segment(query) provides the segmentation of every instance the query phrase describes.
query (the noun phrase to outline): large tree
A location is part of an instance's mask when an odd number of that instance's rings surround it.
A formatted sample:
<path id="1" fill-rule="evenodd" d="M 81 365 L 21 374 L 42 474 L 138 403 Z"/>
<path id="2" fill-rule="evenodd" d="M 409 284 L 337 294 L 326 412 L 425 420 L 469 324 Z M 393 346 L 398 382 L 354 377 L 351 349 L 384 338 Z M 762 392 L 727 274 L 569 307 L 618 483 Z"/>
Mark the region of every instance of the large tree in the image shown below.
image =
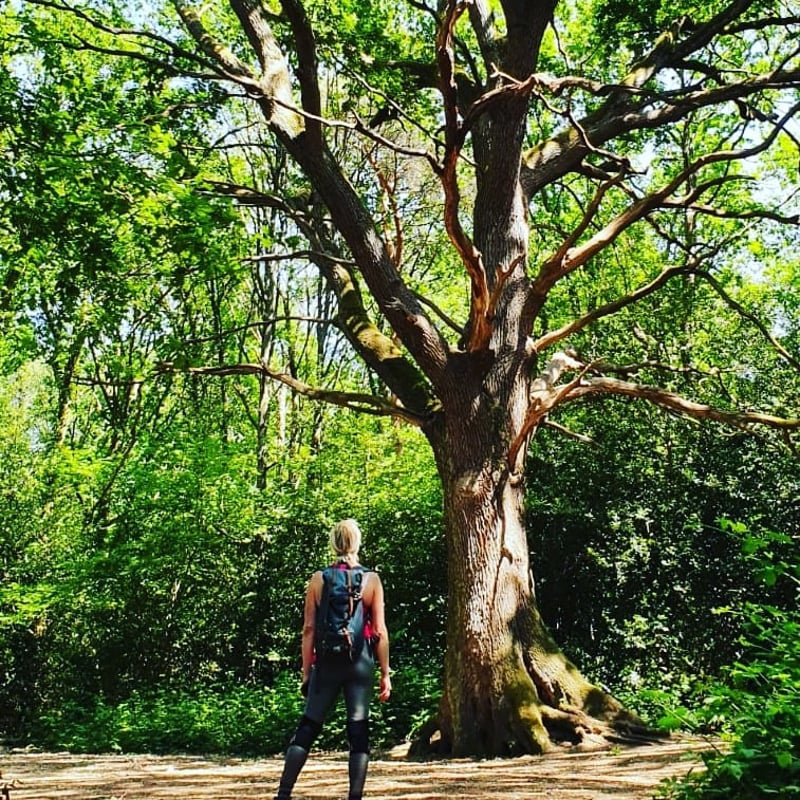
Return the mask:
<path id="1" fill-rule="evenodd" d="M 247 125 L 248 146 L 277 147 L 279 168 L 250 181 L 218 180 L 206 188 L 279 216 L 307 246 L 257 254 L 266 263 L 282 254 L 316 265 L 336 300 L 335 321 L 367 369 L 379 379 L 371 392 L 349 393 L 341 387 L 312 385 L 269 361 L 191 366 L 199 374 L 256 373 L 309 396 L 373 413 L 390 414 L 419 427 L 433 450 L 443 489 L 448 568 L 446 653 L 442 702 L 435 723 L 444 749 L 463 756 L 545 751 L 553 739 L 578 740 L 636 724 L 612 697 L 585 678 L 558 648 L 537 611 L 524 518 L 525 492 L 536 492 L 536 475 L 526 471 L 526 453 L 533 436 L 571 402 L 610 396 L 636 398 L 696 419 L 784 432 L 800 428 L 797 407 L 774 409 L 758 386 L 799 368 L 800 357 L 781 341 L 789 317 L 781 307 L 754 308 L 734 293 L 737 276 L 766 272 L 775 253 L 787 252 L 798 222 L 795 186 L 800 76 L 800 18 L 789 2 L 734 0 L 721 7 L 695 3 L 529 0 L 493 0 L 390 3 L 242 0 L 199 5 L 173 0 L 170 17 L 97 2 L 83 6 L 48 0 L 37 4 L 78 18 L 58 34 L 65 46 L 148 61 L 160 77 L 181 76 L 181 89 L 211 84 L 228 87 L 231 108 L 250 103 L 263 117 L 258 131 Z M 748 333 L 763 338 L 774 361 L 753 368 L 738 365 L 729 330 L 708 320 L 739 314 Z M 446 233 L 447 252 L 426 272 L 417 263 L 436 249 L 412 245 L 421 221 Z M 658 338 L 664 309 L 674 312 L 673 347 Z M 221 116 L 215 124 L 221 146 L 231 147 L 234 125 Z M 454 264 L 462 271 L 465 297 L 460 305 L 452 289 Z M 439 183 L 437 196 L 426 190 L 431 176 Z"/>

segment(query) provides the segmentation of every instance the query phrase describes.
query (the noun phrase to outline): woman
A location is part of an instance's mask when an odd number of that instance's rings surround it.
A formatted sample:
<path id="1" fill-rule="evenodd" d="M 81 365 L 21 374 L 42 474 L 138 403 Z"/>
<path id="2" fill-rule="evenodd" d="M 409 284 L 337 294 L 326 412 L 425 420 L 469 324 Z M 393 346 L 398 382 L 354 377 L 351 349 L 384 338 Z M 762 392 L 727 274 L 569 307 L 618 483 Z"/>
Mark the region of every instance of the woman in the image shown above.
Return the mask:
<path id="1" fill-rule="evenodd" d="M 286 752 L 282 776 L 275 800 L 290 800 L 292 791 L 313 743 L 319 734 L 326 716 L 342 691 L 347 713 L 346 727 L 349 746 L 349 800 L 361 800 L 369 762 L 369 704 L 372 693 L 375 658 L 380 668 L 379 700 L 386 701 L 390 696 L 389 642 L 385 619 L 383 586 L 377 573 L 365 570 L 357 561 L 362 535 L 355 520 L 349 519 L 336 524 L 330 534 L 330 543 L 337 562 L 325 571 L 330 581 L 330 570 L 339 569 L 360 574 L 360 598 L 368 627 L 365 646 L 351 655 L 317 653 L 315 646 L 318 610 L 323 599 L 324 571 L 314 572 L 306 591 L 302 640 L 302 669 L 303 691 L 307 699 L 302 718 Z"/>

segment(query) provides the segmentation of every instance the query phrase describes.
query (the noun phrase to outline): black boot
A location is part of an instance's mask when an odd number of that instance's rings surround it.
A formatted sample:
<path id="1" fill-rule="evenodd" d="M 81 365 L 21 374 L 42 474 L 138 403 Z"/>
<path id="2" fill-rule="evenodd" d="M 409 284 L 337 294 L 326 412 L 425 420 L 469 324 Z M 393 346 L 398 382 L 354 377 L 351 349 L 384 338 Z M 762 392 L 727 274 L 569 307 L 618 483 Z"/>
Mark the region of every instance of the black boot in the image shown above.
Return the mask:
<path id="1" fill-rule="evenodd" d="M 363 752 L 357 753 L 351 752 L 349 756 L 349 791 L 348 800 L 362 800 L 363 791 L 366 778 L 369 760 L 369 755 Z"/>
<path id="2" fill-rule="evenodd" d="M 275 797 L 275 800 L 291 800 L 291 792 L 304 765 L 308 755 L 308 751 L 304 748 L 298 745 L 292 744 L 286 750 L 283 772 L 280 780 L 278 792 Z"/>

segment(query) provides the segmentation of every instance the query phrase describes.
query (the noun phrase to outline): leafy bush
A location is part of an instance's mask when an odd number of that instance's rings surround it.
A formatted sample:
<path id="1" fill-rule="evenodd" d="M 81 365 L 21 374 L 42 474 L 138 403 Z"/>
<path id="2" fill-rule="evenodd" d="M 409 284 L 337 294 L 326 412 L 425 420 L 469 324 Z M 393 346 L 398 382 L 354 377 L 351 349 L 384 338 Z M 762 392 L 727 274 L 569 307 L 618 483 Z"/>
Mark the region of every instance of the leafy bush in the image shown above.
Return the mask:
<path id="1" fill-rule="evenodd" d="M 43 747 L 64 749 L 74 752 L 96 752 L 209 753 L 216 752 L 251 754 L 280 751 L 285 743 L 285 734 L 295 722 L 299 714 L 300 704 L 295 685 L 284 674 L 273 687 L 258 688 L 241 686 L 198 688 L 193 691 L 161 689 L 150 692 L 136 691 L 123 701 L 111 704 L 98 697 L 89 707 L 68 701 L 39 717 L 31 738 Z"/>
<path id="2" fill-rule="evenodd" d="M 744 633 L 740 640 L 743 655 L 723 673 L 723 679 L 712 686 L 702 708 L 693 716 L 684 710 L 675 711 L 663 721 L 672 727 L 691 720 L 695 726 L 718 727 L 729 742 L 729 748 L 711 751 L 704 755 L 705 771 L 668 785 L 663 794 L 673 800 L 750 800 L 769 797 L 800 797 L 800 614 L 796 605 L 788 610 L 768 605 L 747 604 L 744 608 Z M 774 553 L 765 549 L 770 545 L 792 543 L 789 538 L 772 536 L 761 539 L 747 538 L 745 544 L 759 565 L 759 572 L 764 581 L 771 584 L 782 578 L 794 584 L 796 596 L 800 580 L 800 568 L 775 558 Z"/>
<path id="3" fill-rule="evenodd" d="M 302 705 L 296 673 L 281 673 L 273 687 L 218 686 L 133 692 L 126 700 L 113 704 L 98 698 L 89 705 L 63 701 L 56 709 L 41 713 L 29 738 L 42 747 L 77 752 L 221 753 L 241 755 L 275 754 L 283 751 L 299 720 Z M 432 712 L 435 698 L 435 677 L 410 667 L 394 676 L 397 701 L 373 706 L 372 743 L 378 748 L 397 744 L 418 724 L 421 711 Z M 341 703 L 326 724 L 316 746 L 321 749 L 342 749 L 345 745 L 345 717 Z"/>

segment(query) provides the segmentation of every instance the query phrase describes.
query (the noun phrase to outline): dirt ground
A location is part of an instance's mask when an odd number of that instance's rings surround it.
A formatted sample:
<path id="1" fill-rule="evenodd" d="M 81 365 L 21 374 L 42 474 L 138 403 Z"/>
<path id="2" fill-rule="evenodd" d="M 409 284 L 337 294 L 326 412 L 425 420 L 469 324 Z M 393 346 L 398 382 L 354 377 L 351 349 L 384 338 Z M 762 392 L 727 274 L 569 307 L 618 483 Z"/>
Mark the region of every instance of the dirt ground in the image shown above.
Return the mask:
<path id="1" fill-rule="evenodd" d="M 369 800 L 440 800 L 458 798 L 494 800 L 501 798 L 546 798 L 552 800 L 645 800 L 652 797 L 659 782 L 699 768 L 698 753 L 710 745 L 695 739 L 636 747 L 623 747 L 596 753 L 566 752 L 537 757 L 475 761 L 464 759 L 439 759 L 425 762 L 404 760 L 400 750 L 373 759 L 366 788 Z M 202 758 L 191 756 L 84 756 L 59 753 L 0 752 L 0 797 L 15 800 L 164 800 L 180 797 L 195 800 L 268 800 L 274 794 L 281 768 L 281 759 Z M 345 753 L 312 754 L 295 790 L 297 800 L 336 800 L 347 796 L 347 757 Z"/>
<path id="2" fill-rule="evenodd" d="M 475 800 L 498 800 L 502 798 L 546 798 L 552 800 L 645 800 L 652 797 L 659 781 L 699 768 L 698 753 L 710 745 L 698 740 L 679 740 L 632 748 L 623 747 L 601 752 L 566 752 L 539 757 L 476 761 L 457 759 L 418 761 L 403 760 L 401 750 L 372 759 L 366 793 L 370 800 L 443 800 L 447 798 L 471 798 Z M 281 768 L 280 758 L 248 759 L 140 755 L 86 756 L 65 754 L 0 751 L 0 797 L 17 800 L 168 800 L 175 797 L 196 800 L 267 800 L 274 795 Z M 338 800 L 346 796 L 346 753 L 312 755 L 295 790 L 296 800 Z"/>

